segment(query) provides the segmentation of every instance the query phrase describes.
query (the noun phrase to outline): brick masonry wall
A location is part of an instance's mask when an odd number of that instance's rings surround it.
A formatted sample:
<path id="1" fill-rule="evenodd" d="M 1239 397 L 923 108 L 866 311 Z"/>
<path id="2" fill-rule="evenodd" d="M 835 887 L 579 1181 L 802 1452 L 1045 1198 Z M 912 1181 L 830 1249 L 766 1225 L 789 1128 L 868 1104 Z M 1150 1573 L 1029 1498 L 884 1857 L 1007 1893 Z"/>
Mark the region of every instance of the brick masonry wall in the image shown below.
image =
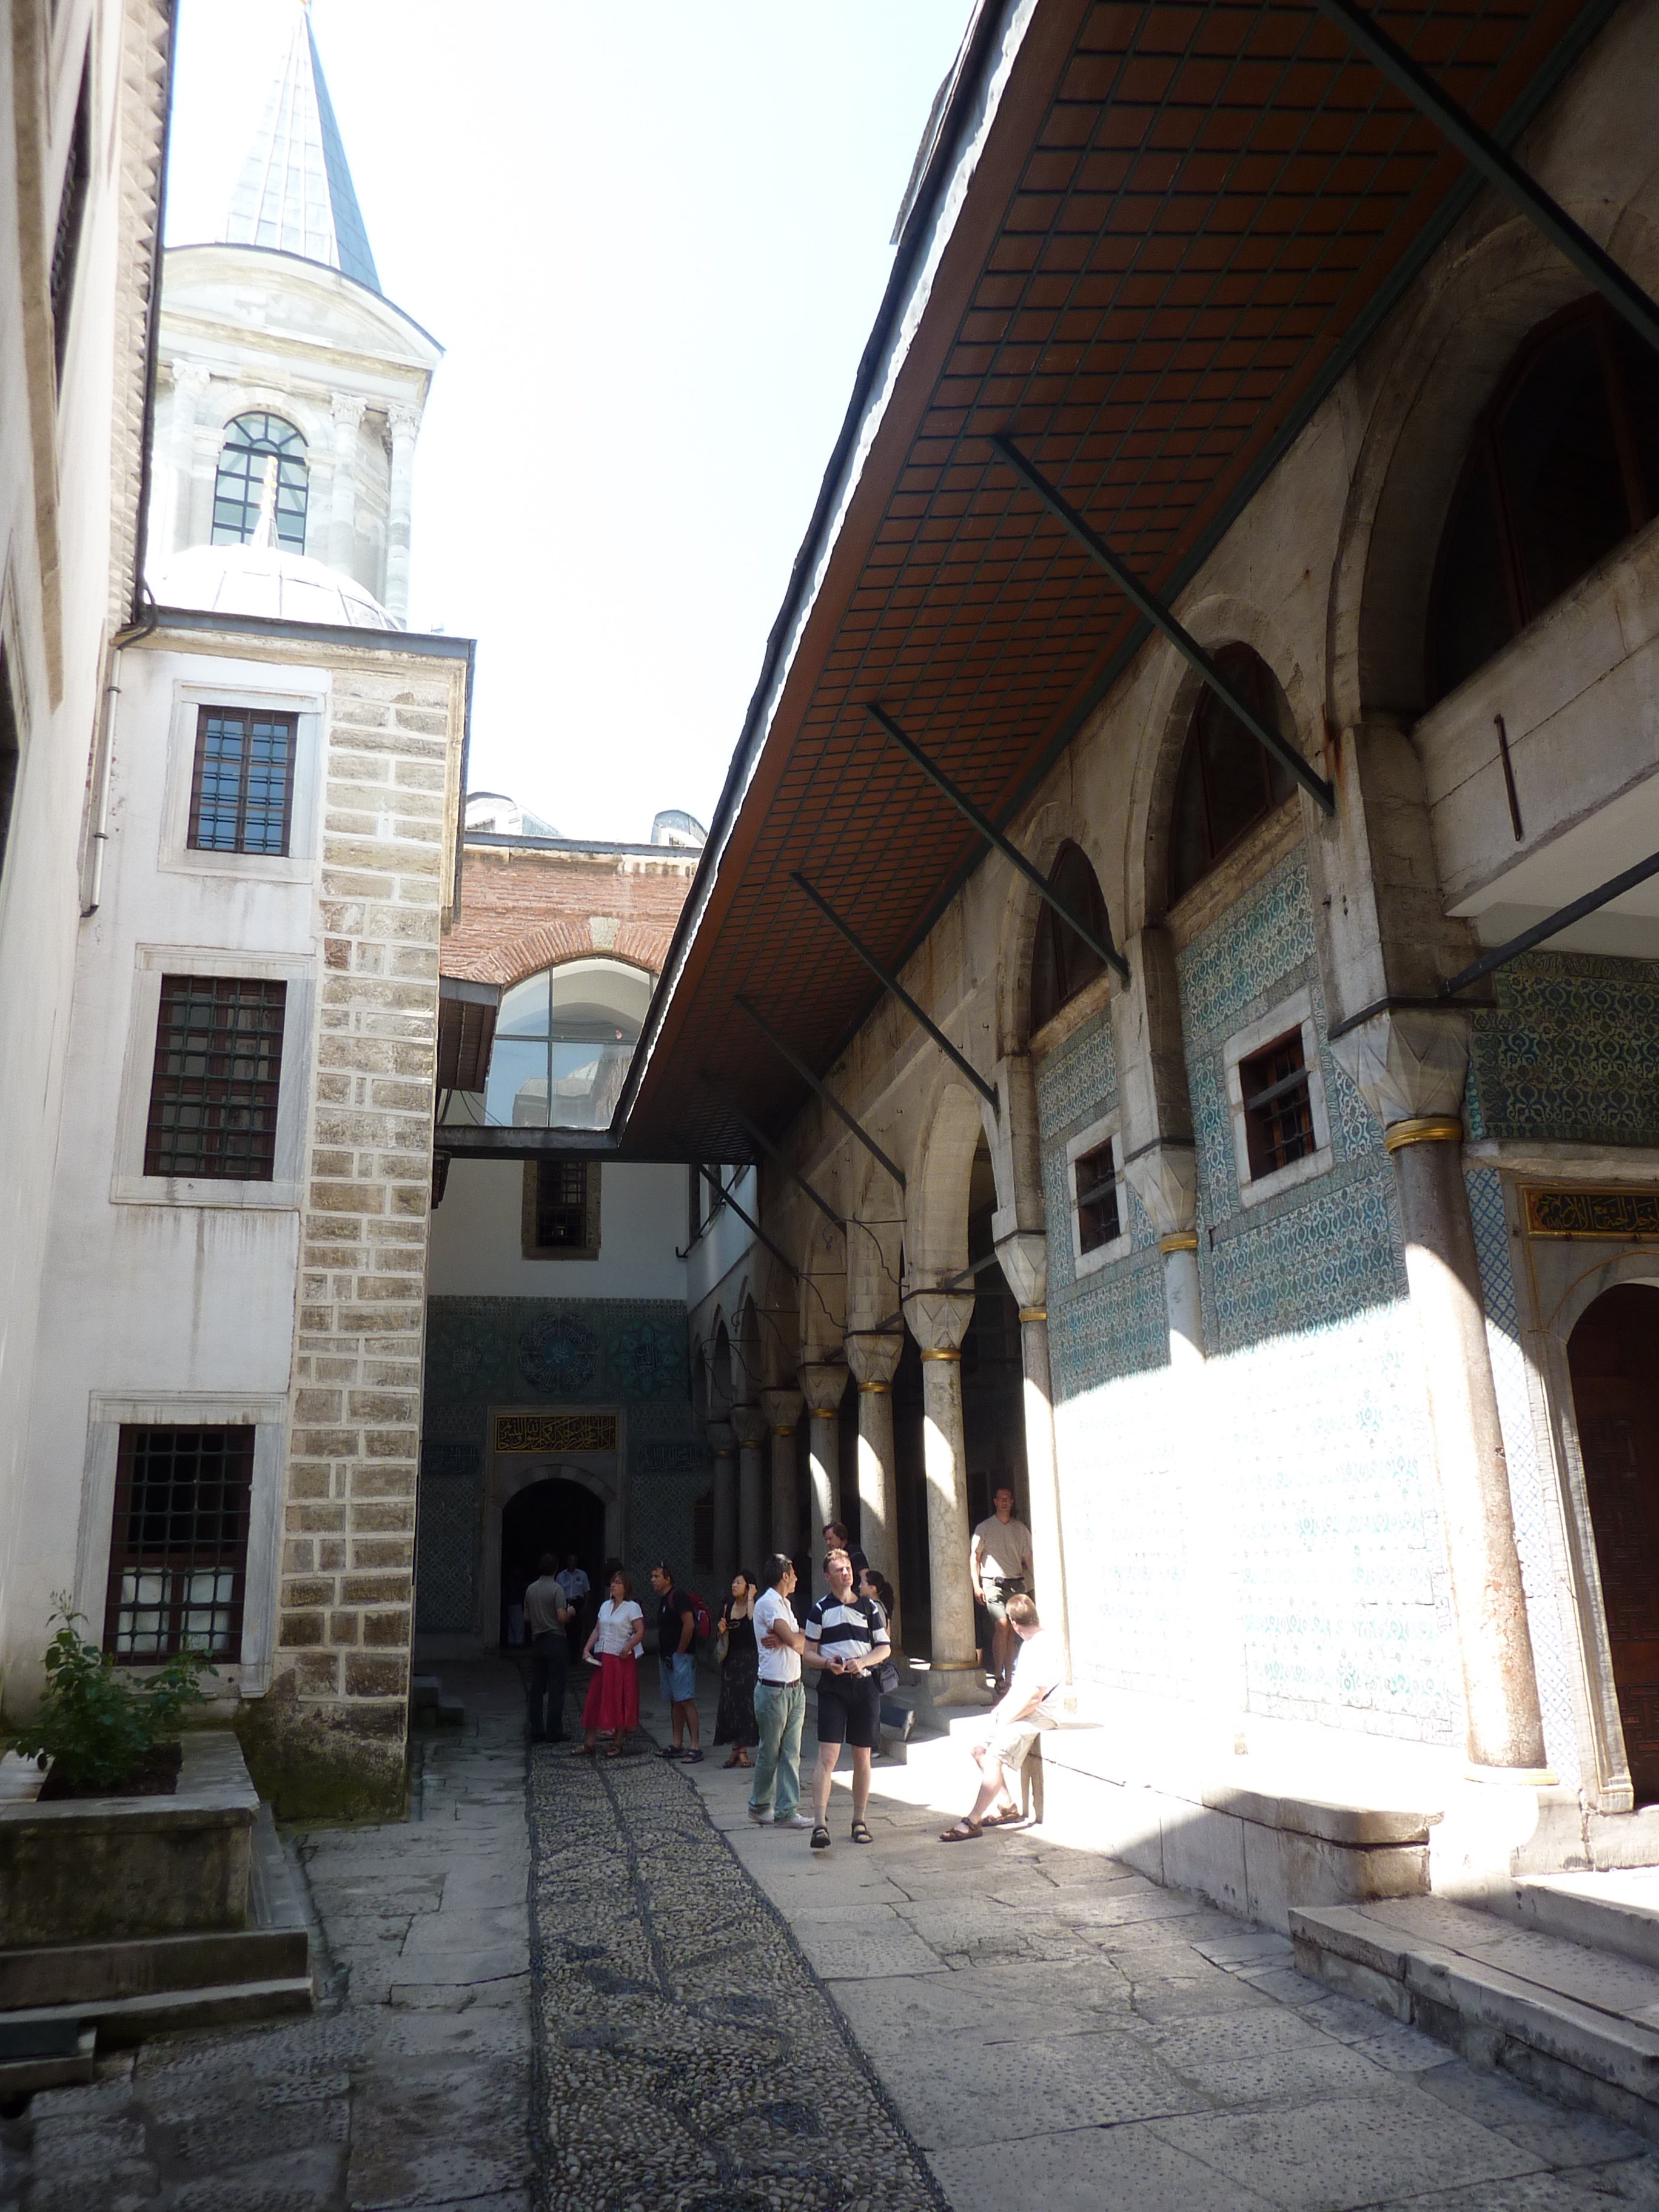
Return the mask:
<path id="1" fill-rule="evenodd" d="M 595 856 L 468 845 L 464 853 L 461 917 L 443 947 L 442 972 L 451 976 L 508 986 L 552 963 L 596 954 L 609 955 L 660 975 L 673 932 L 695 873 L 697 855 L 665 849 L 661 859 L 640 855 Z"/>
<path id="2" fill-rule="evenodd" d="M 381 651 L 343 655 L 335 664 L 326 753 L 318 921 L 323 954 L 288 1444 L 277 1662 L 270 1694 L 251 1711 L 244 1731 L 260 1786 L 286 1815 L 364 1813 L 398 1806 L 404 1794 L 440 941 L 452 872 L 465 702 L 464 666 Z"/>

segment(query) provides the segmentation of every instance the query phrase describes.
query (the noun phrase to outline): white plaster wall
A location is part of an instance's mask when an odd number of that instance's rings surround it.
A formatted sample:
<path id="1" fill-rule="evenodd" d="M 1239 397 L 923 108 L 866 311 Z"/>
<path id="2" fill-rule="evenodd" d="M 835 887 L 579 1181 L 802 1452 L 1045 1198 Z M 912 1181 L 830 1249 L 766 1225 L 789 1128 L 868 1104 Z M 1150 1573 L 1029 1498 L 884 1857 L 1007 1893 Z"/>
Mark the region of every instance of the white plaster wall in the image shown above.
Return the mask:
<path id="1" fill-rule="evenodd" d="M 176 947 L 227 957 L 278 956 L 315 975 L 315 872 L 252 860 L 210 872 L 162 865 L 170 742 L 194 742 L 194 714 L 175 713 L 180 685 L 327 697 L 327 671 L 241 662 L 210 650 L 177 650 L 162 637 L 156 644 L 127 652 L 111 769 L 110 836 L 100 909 L 82 930 L 68 1041 L 61 1135 L 51 1188 L 50 1250 L 41 1289 L 40 1339 L 10 1595 L 0 1633 L 9 1705 L 29 1696 L 53 1591 L 71 1587 L 95 1628 L 100 1626 L 108 1565 L 107 1499 L 101 1528 L 89 1525 L 100 1502 L 82 1478 L 93 1456 L 89 1408 L 94 1395 L 157 1401 L 193 1394 L 287 1399 L 292 1355 L 300 1224 L 297 1207 L 117 1202 L 111 1197 L 125 1081 L 148 1089 L 154 1048 L 153 1018 L 136 1016 L 140 947 Z M 288 1111 L 303 1110 L 309 1082 L 283 1086 Z M 275 1500 L 255 1496 L 256 1526 L 275 1511 Z M 264 1455 L 270 1482 L 280 1478 L 281 1453 Z"/>
<path id="2" fill-rule="evenodd" d="M 523 1163 L 456 1159 L 450 1167 L 444 1200 L 432 1218 L 428 1288 L 429 1295 L 554 1298 L 645 1298 L 683 1300 L 686 1295 L 687 1264 L 677 1256 L 689 1232 L 686 1169 L 678 1164 L 606 1163 L 602 1166 L 600 1250 L 596 1260 L 524 1260 L 521 1251 Z"/>
<path id="3" fill-rule="evenodd" d="M 82 806 L 97 717 L 102 647 L 131 592 L 112 526 L 127 544 L 136 514 L 147 252 L 133 249 L 153 213 L 150 166 L 160 142 L 159 18 L 146 0 L 15 0 L 0 40 L 0 617 L 20 730 L 21 761 L 0 887 L 0 1624 L 8 1624 L 38 1579 L 21 1533 L 24 1446 L 41 1328 L 41 1297 L 76 951 Z M 82 63 L 90 50 L 93 159 L 62 385 L 54 396 L 46 276 Z M 0 1700 L 9 1694 L 4 1633 L 0 1631 Z M 123 41 L 130 41 L 132 73 L 124 97 Z M 139 58 L 147 43 L 157 72 L 148 79 Z"/>

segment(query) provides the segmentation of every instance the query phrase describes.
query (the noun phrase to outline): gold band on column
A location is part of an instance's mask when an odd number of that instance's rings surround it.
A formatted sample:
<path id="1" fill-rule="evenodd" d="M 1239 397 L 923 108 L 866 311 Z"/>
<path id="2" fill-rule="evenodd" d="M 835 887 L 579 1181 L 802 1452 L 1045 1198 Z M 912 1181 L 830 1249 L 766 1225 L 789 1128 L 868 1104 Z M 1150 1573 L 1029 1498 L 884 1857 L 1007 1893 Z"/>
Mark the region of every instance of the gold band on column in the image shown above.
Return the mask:
<path id="1" fill-rule="evenodd" d="M 775 1427 L 772 1432 L 775 1438 L 787 1437 L 792 1436 L 794 1432 L 793 1426 Z"/>
<path id="2" fill-rule="evenodd" d="M 1385 1129 L 1383 1139 L 1385 1151 L 1390 1154 L 1407 1146 L 1425 1142 L 1461 1142 L 1463 1133 L 1462 1120 L 1455 1116 L 1427 1116 L 1412 1118 L 1395 1122 Z"/>
<path id="3" fill-rule="evenodd" d="M 891 1383 L 886 1381 L 860 1381 L 858 1385 L 859 1390 L 862 1393 L 872 1394 L 890 1392 Z"/>
<path id="4" fill-rule="evenodd" d="M 1018 1318 L 1021 1323 L 1044 1322 L 1048 1319 L 1046 1305 L 1018 1308 Z"/>
<path id="5" fill-rule="evenodd" d="M 1181 1252 L 1197 1251 L 1199 1239 L 1194 1231 L 1172 1233 L 1160 1237 L 1158 1244 L 1160 1254 L 1165 1255 Z"/>
<path id="6" fill-rule="evenodd" d="M 920 1355 L 922 1361 L 959 1361 L 962 1355 L 959 1348 L 944 1348 L 932 1349 L 923 1348 Z"/>

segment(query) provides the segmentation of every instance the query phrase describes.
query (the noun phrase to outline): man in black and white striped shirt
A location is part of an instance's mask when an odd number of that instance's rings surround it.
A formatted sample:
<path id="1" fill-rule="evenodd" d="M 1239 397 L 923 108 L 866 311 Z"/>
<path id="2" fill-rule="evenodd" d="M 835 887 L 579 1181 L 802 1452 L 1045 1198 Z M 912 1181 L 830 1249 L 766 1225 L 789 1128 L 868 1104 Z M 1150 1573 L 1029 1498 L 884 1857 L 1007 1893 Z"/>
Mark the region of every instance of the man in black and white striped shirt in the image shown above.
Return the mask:
<path id="1" fill-rule="evenodd" d="M 845 1550 L 831 1549 L 823 1561 L 828 1591 L 809 1610 L 800 1647 L 806 1668 L 817 1673 L 819 1756 L 814 1780 L 815 1824 L 811 1840 L 812 1850 L 828 1849 L 831 1841 L 827 1820 L 832 1775 L 843 1742 L 852 1749 L 853 1841 L 866 1844 L 873 1840 L 865 1818 L 870 1789 L 872 1753 L 879 1739 L 879 1673 L 890 1651 L 886 1613 L 878 1601 L 854 1595 L 850 1557 Z"/>

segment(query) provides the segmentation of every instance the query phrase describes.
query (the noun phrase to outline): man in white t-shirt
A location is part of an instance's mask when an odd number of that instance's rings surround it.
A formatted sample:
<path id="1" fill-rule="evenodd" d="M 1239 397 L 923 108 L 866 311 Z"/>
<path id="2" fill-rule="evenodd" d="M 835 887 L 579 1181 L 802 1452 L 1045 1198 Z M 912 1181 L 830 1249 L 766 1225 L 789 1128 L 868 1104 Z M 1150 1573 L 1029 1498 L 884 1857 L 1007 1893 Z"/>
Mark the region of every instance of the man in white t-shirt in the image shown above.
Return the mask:
<path id="1" fill-rule="evenodd" d="M 1028 1594 L 1017 1593 L 1007 1601 L 1007 1620 L 1019 1644 L 1009 1689 L 990 1714 L 988 1732 L 970 1748 L 982 1780 L 971 1812 L 941 1833 L 941 1841 L 955 1842 L 979 1837 L 985 1825 L 1001 1825 L 1022 1817 L 1018 1799 L 1011 1787 L 1040 1731 L 1056 1723 L 1047 1705 L 1065 1678 L 1058 1640 L 1042 1631 L 1035 1601 Z"/>
<path id="2" fill-rule="evenodd" d="M 1007 1688 L 1010 1662 L 1017 1647 L 1006 1611 L 1007 1601 L 1018 1593 L 1030 1593 L 1033 1578 L 1031 1537 L 1028 1526 L 1014 1516 L 1014 1492 L 1006 1482 L 998 1484 L 993 1494 L 993 1513 L 975 1526 L 970 1547 L 970 1581 L 975 1602 L 984 1609 L 992 1624 L 992 1658 L 999 1695 Z"/>
<path id="3" fill-rule="evenodd" d="M 796 1586 L 795 1567 L 787 1555 L 774 1553 L 763 1570 L 765 1586 L 755 1606 L 754 1622 L 759 1659 L 753 1706 L 759 1735 L 748 1809 L 750 1820 L 792 1828 L 810 1828 L 811 1822 L 799 1809 L 799 1753 L 805 1703 L 800 1654 L 791 1642 L 767 1643 L 781 1621 L 787 1636 L 799 1635 L 789 1599 Z"/>

